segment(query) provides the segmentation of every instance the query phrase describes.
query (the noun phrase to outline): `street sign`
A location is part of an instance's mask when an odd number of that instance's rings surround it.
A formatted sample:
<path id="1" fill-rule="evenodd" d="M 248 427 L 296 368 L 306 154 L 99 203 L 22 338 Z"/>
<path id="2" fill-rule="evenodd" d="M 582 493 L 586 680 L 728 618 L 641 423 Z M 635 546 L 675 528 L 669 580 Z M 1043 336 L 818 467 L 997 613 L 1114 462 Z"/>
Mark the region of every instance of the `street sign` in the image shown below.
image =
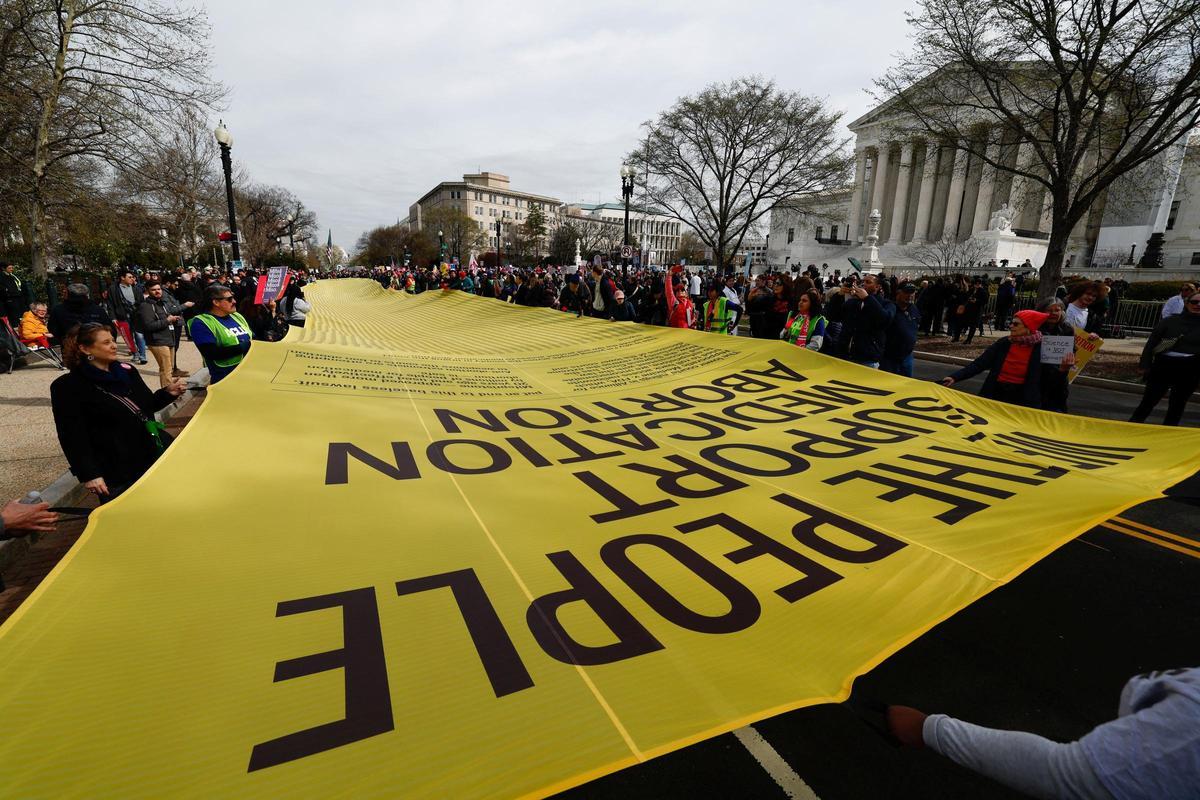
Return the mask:
<path id="1" fill-rule="evenodd" d="M 244 267 L 244 261 L 239 259 L 228 262 L 232 272 L 235 273 L 240 272 Z"/>
<path id="2" fill-rule="evenodd" d="M 622 245 L 621 250 L 620 248 L 621 257 L 626 259 L 632 257 L 634 251 L 632 245 Z"/>

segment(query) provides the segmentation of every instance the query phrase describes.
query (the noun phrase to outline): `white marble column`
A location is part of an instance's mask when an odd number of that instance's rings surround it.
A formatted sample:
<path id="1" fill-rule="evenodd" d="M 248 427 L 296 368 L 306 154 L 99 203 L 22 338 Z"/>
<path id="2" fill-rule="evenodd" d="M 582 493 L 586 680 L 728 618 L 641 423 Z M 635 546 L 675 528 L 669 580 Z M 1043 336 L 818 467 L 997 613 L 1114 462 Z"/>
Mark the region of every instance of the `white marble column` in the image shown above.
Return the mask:
<path id="1" fill-rule="evenodd" d="M 1026 197 L 1031 180 L 1023 176 L 1014 173 L 1009 191 L 1007 203 L 1015 210 L 1013 221 L 1013 228 L 1020 227 L 1022 212 L 1029 205 L 1030 199 Z M 1035 155 L 1033 145 L 1027 141 L 1022 141 L 1019 146 L 1014 164 L 1015 168 L 1027 172 L 1031 171 Z"/>
<path id="2" fill-rule="evenodd" d="M 934 189 L 937 181 L 938 144 L 930 140 L 926 142 L 925 155 L 925 160 L 922 172 L 913 234 L 911 244 L 921 244 L 926 240 L 932 211 Z"/>
<path id="3" fill-rule="evenodd" d="M 1047 233 L 1050 233 L 1053 221 L 1053 212 L 1054 198 L 1049 190 L 1045 190 L 1042 196 L 1042 200 L 1040 214 L 1037 224 L 1037 230 Z"/>
<path id="4" fill-rule="evenodd" d="M 962 197 L 965 183 L 968 160 L 965 152 L 950 144 L 947 148 L 950 154 L 949 161 L 951 172 L 951 177 L 943 228 L 943 237 L 948 235 L 958 239 L 958 224 L 962 203 Z"/>
<path id="5" fill-rule="evenodd" d="M 906 213 L 913 153 L 913 144 L 910 140 L 902 145 L 899 163 L 893 209 L 891 217 L 888 245 L 901 245 L 906 219 Z"/>
<path id="6" fill-rule="evenodd" d="M 874 177 L 874 185 L 870 207 L 871 211 L 877 209 L 886 216 L 886 210 L 884 206 L 884 201 L 888 168 L 888 149 L 886 144 L 881 144 L 877 149 L 878 157 Z"/>
<path id="7" fill-rule="evenodd" d="M 985 161 L 982 167 L 979 187 L 971 230 L 972 234 L 987 230 L 991 214 L 996 174 L 995 168 Z M 988 143 L 985 152 L 986 158 L 992 162 L 999 162 L 1000 144 L 997 138 Z"/>
<path id="8" fill-rule="evenodd" d="M 856 150 L 856 161 L 854 177 L 854 188 L 852 197 L 846 238 L 854 245 L 863 240 L 860 234 L 861 220 L 861 210 L 865 180 L 866 148 Z"/>

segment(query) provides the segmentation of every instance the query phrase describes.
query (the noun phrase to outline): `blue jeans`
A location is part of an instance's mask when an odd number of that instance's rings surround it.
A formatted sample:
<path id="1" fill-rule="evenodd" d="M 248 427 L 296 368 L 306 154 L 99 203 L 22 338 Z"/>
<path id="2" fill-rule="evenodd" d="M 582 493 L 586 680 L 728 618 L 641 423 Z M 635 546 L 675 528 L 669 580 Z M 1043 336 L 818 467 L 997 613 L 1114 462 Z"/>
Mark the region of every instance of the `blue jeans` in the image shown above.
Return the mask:
<path id="1" fill-rule="evenodd" d="M 137 356 L 138 360 L 145 361 L 147 360 L 146 342 L 143 334 L 134 331 L 134 337 L 137 348 Z"/>
<path id="2" fill-rule="evenodd" d="M 901 359 L 887 358 L 883 359 L 880 363 L 881 370 L 887 372 L 911 378 L 913 374 L 913 355 L 911 353 Z"/>

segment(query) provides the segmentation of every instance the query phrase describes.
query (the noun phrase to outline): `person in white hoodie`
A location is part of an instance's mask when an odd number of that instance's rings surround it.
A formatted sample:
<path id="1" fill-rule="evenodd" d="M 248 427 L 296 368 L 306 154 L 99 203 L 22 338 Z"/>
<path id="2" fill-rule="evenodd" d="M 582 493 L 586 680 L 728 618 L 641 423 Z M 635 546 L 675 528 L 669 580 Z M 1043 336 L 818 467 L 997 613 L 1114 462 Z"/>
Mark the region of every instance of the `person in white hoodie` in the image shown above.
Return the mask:
<path id="1" fill-rule="evenodd" d="M 1027 732 L 989 729 L 939 714 L 928 715 L 907 706 L 888 706 L 886 713 L 888 729 L 902 743 L 916 748 L 927 747 L 965 767 L 1035 798 L 1083 798 L 1099 800 L 1181 800 L 1200 796 L 1200 667 L 1148 673 L 1130 678 L 1121 693 L 1116 718 L 1093 729 L 1075 743 L 1058 743 Z"/>

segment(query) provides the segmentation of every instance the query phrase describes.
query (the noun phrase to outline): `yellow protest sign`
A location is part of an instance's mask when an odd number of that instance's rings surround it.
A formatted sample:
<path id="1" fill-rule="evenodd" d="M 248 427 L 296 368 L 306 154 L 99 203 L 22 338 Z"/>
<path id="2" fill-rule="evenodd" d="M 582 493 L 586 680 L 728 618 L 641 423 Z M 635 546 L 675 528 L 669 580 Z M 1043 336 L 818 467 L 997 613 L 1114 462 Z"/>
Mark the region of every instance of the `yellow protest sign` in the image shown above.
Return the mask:
<path id="1" fill-rule="evenodd" d="M 218 385 L 167 455 L 130 492 L 94 514 L 80 543 L 0 632 L 0 797 L 95 795 L 502 797 L 545 795 L 784 710 L 845 698 L 852 680 L 933 625 L 1010 579 L 1077 533 L 1191 474 L 1200 464 L 1200 433 L 1078 418 L 995 403 L 939 386 L 879 373 L 781 343 L 587 319 L 440 291 L 409 298 L 364 281 L 332 281 L 305 289 L 314 306 L 306 327 L 279 344 L 257 344 L 235 374 Z"/>
<path id="2" fill-rule="evenodd" d="M 1068 383 L 1073 382 L 1078 375 L 1102 346 L 1105 340 L 1097 336 L 1093 338 L 1082 328 L 1074 327 L 1075 341 L 1075 363 L 1070 369 L 1068 375 Z"/>

